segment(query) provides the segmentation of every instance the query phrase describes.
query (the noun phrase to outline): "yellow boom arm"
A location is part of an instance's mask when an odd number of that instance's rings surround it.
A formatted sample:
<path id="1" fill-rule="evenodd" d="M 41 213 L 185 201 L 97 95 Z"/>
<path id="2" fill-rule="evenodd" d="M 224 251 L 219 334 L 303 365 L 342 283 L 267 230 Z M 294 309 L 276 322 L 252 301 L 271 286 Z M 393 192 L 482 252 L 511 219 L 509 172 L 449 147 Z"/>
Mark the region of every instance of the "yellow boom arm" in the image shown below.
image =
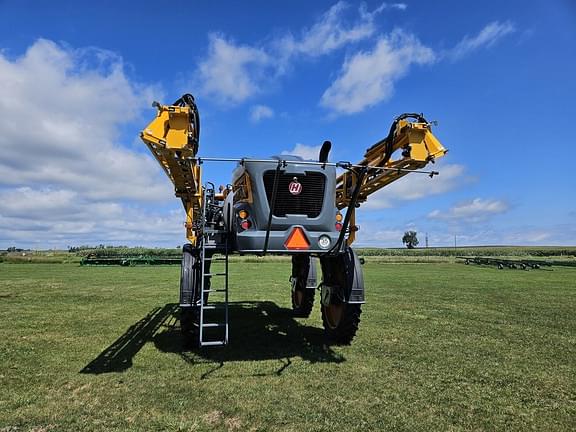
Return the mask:
<path id="1" fill-rule="evenodd" d="M 187 215 L 186 226 L 187 239 L 195 246 L 197 239 L 197 234 L 194 223 L 200 212 L 202 201 L 201 166 L 191 159 L 195 156 L 198 150 L 199 136 L 199 117 L 193 96 L 185 95 L 172 105 L 166 106 L 156 103 L 152 104 L 158 109 L 157 117 L 140 133 L 141 138 L 148 147 L 174 185 L 176 197 L 181 198 Z"/>
<path id="2" fill-rule="evenodd" d="M 363 166 L 385 168 L 381 169 L 367 168 L 357 194 L 357 199 L 354 206 L 348 210 L 351 214 L 349 227 L 355 227 L 355 206 L 366 201 L 368 196 L 409 173 L 414 170 L 422 169 L 430 162 L 434 163 L 436 159 L 443 156 L 447 151 L 433 134 L 431 130 L 431 125 L 420 114 L 403 114 L 396 119 L 392 125 L 388 136 L 371 147 L 367 150 L 362 161 L 357 164 Z M 338 209 L 342 209 L 350 205 L 357 185 L 358 176 L 348 171 L 337 178 L 336 193 L 336 201 Z M 355 240 L 355 230 L 351 228 L 348 240 L 349 245 Z"/>

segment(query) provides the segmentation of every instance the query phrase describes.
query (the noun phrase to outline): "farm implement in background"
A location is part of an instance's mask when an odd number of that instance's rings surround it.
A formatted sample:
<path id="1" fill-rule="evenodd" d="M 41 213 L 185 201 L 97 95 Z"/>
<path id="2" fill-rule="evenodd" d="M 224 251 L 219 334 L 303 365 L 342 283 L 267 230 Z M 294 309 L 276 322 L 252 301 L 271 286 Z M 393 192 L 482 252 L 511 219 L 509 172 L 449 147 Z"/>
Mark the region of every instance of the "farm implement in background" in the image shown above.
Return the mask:
<path id="1" fill-rule="evenodd" d="M 509 268 L 510 269 L 520 269 L 524 270 L 535 269 L 539 269 L 542 267 L 550 267 L 554 264 L 548 261 L 525 259 L 508 259 L 489 257 L 480 257 L 459 256 L 455 257 L 466 265 L 471 264 L 495 266 L 499 269 Z"/>
<path id="2" fill-rule="evenodd" d="M 112 265 L 114 266 L 118 265 L 123 266 L 150 265 L 181 265 L 181 257 L 166 257 L 144 256 L 132 256 L 110 257 L 87 256 L 83 258 L 80 263 L 81 266 L 108 266 Z"/>

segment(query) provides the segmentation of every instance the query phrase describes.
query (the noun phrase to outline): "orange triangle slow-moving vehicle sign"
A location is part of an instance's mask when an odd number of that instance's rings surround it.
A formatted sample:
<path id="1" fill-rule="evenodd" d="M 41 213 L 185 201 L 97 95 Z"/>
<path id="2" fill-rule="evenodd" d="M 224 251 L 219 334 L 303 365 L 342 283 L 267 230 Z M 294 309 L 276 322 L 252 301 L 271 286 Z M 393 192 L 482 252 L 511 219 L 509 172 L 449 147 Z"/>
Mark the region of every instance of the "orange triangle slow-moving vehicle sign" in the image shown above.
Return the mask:
<path id="1" fill-rule="evenodd" d="M 303 230 L 299 227 L 295 227 L 290 234 L 284 244 L 285 247 L 290 250 L 305 250 L 309 249 L 310 245 L 305 235 Z"/>

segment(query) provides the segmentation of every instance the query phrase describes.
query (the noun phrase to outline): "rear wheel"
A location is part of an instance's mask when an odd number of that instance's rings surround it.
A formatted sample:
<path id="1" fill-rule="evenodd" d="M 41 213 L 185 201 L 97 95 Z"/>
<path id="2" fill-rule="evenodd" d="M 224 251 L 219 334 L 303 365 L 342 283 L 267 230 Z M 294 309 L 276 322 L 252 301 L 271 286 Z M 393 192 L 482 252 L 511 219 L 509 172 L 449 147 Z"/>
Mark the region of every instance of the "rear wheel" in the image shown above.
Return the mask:
<path id="1" fill-rule="evenodd" d="M 298 317 L 305 318 L 309 317 L 313 308 L 315 295 L 315 290 L 304 287 L 298 286 L 302 284 L 297 278 L 292 281 L 293 286 L 292 291 L 292 308 L 294 316 Z M 305 279 L 304 284 L 305 286 Z"/>
<path id="2" fill-rule="evenodd" d="M 311 260 L 309 255 L 294 255 L 292 258 L 292 271 L 291 282 L 292 284 L 291 295 L 293 315 L 296 317 L 305 318 L 309 317 L 313 308 L 315 293 L 315 289 L 311 288 L 307 288 L 309 275 L 311 268 Z"/>
<path id="3" fill-rule="evenodd" d="M 341 303 L 337 304 L 322 305 L 321 308 L 323 324 L 327 337 L 331 340 L 337 343 L 346 345 L 350 344 L 356 334 L 360 322 L 361 308 L 361 304 L 354 304 Z"/>
<path id="4" fill-rule="evenodd" d="M 350 344 L 355 336 L 360 323 L 361 305 L 364 301 L 364 284 L 361 265 L 356 253 L 348 246 L 343 252 L 335 255 L 327 254 L 321 257 L 323 276 L 321 287 L 321 307 L 322 319 L 327 339 L 338 344 Z"/>

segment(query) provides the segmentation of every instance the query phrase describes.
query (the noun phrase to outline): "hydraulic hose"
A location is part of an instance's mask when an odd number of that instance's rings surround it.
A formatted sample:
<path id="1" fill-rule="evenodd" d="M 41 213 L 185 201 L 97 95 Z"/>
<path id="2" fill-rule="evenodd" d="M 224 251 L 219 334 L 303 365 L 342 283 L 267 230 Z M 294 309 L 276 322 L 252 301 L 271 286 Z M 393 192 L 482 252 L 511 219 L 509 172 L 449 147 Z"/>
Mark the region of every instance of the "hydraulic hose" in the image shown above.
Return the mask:
<path id="1" fill-rule="evenodd" d="M 335 245 L 330 249 L 329 253 L 338 253 L 342 245 L 350 220 L 352 213 L 351 209 L 355 209 L 356 205 L 362 185 L 364 179 L 367 172 L 367 168 L 361 168 L 359 172 L 354 171 L 350 170 L 356 174 L 356 184 L 351 199 L 347 208 L 346 215 L 344 219 L 342 227 L 337 241 Z"/>
<path id="2" fill-rule="evenodd" d="M 192 118 L 191 123 L 193 126 L 193 130 L 195 142 L 196 150 L 198 145 L 200 136 L 200 121 L 199 112 L 196 105 L 193 95 L 186 93 L 177 100 L 171 105 L 178 106 L 182 107 L 187 106 L 191 109 L 192 113 Z"/>

